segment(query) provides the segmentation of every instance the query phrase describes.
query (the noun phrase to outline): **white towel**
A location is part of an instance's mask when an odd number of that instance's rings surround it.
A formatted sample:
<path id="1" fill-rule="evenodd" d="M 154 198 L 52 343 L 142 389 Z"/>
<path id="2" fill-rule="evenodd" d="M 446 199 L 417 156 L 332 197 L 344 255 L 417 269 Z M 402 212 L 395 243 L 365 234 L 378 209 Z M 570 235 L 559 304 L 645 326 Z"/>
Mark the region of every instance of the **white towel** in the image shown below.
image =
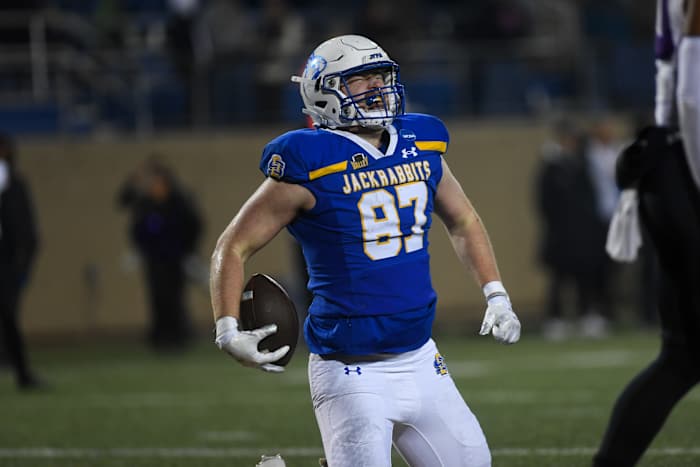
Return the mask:
<path id="1" fill-rule="evenodd" d="M 638 195 L 637 190 L 633 188 L 629 188 L 622 191 L 620 195 L 616 209 L 611 220 L 606 243 L 606 250 L 610 257 L 619 262 L 633 262 L 637 257 L 638 250 L 642 243 L 638 214 Z"/>

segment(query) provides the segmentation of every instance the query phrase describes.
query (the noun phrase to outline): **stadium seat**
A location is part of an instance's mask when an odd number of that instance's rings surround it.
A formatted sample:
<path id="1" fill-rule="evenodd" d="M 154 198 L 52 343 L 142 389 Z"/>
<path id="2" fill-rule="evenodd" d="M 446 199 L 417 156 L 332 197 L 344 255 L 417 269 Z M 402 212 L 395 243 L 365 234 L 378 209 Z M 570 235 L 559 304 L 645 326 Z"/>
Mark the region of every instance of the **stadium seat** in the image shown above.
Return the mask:
<path id="1" fill-rule="evenodd" d="M 449 117 L 468 110 L 468 106 L 464 107 L 459 104 L 465 101 L 463 93 L 464 90 L 455 80 L 445 76 L 438 79 L 433 75 L 428 77 L 413 79 L 408 78 L 404 80 L 406 91 L 407 111 L 415 112 L 430 113 L 442 117 Z"/>
<path id="2" fill-rule="evenodd" d="M 530 73 L 524 64 L 514 61 L 498 61 L 484 64 L 481 70 L 481 87 L 479 107 L 480 113 L 490 115 L 524 114 L 527 110 L 526 98 L 528 89 L 528 84 L 531 79 Z"/>
<path id="3" fill-rule="evenodd" d="M 58 131 L 60 122 L 60 114 L 58 105 L 52 102 L 11 106 L 3 105 L 0 109 L 0 128 L 4 131 L 14 134 L 32 134 L 53 133 Z"/>
<path id="4" fill-rule="evenodd" d="M 607 67 L 603 68 L 607 74 L 603 81 L 609 83 L 610 98 L 615 105 L 636 108 L 642 107 L 646 108 L 649 102 L 653 102 L 655 86 L 655 69 L 653 52 L 647 43 L 638 44 L 620 43 L 611 47 Z"/>

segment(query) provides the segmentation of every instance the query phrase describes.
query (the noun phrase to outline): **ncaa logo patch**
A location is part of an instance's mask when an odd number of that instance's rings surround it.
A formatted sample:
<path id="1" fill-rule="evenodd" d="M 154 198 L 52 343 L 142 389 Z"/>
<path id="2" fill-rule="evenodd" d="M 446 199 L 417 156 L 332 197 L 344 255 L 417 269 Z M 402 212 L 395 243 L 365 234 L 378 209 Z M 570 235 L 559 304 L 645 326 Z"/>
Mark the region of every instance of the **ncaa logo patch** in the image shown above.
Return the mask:
<path id="1" fill-rule="evenodd" d="M 449 374 L 447 366 L 440 352 L 436 353 L 433 365 L 435 369 L 437 375 L 442 376 Z"/>
<path id="2" fill-rule="evenodd" d="M 415 141 L 416 137 L 415 133 L 411 130 L 407 129 L 400 129 L 399 134 L 402 138 L 407 140 L 410 141 Z"/>
<path id="3" fill-rule="evenodd" d="M 267 166 L 267 175 L 271 177 L 276 179 L 280 179 L 283 177 L 286 165 L 282 158 L 280 154 L 273 154 L 270 159 Z"/>

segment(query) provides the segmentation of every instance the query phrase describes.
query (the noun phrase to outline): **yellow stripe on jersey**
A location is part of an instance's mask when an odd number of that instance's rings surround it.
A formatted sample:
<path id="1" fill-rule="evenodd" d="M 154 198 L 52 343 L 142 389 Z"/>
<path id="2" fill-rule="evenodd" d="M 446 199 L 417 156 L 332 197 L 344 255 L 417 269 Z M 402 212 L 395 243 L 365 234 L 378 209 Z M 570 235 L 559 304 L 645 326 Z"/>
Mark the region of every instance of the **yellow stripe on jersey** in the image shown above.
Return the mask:
<path id="1" fill-rule="evenodd" d="M 432 151 L 437 151 L 441 153 L 445 153 L 447 148 L 447 143 L 443 141 L 416 141 L 415 144 L 417 148 L 421 150 Z"/>
<path id="2" fill-rule="evenodd" d="M 309 180 L 313 180 L 333 173 L 345 171 L 347 169 L 348 161 L 344 161 L 326 166 L 312 171 L 308 173 Z"/>

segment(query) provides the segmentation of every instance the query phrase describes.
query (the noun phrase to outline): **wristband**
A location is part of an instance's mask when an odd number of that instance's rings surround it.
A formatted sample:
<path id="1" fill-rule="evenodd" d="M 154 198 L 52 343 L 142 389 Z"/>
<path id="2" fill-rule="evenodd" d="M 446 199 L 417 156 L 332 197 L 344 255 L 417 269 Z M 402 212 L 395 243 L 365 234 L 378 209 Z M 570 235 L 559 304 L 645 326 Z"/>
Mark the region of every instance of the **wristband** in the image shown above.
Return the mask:
<path id="1" fill-rule="evenodd" d="M 236 318 L 232 316 L 223 316 L 216 321 L 216 333 L 217 337 L 225 334 L 232 331 L 234 335 L 238 333 L 238 322 Z"/>
<path id="2" fill-rule="evenodd" d="M 485 284 L 482 288 L 482 290 L 487 302 L 491 299 L 500 296 L 507 298 L 509 297 L 501 281 L 492 281 Z"/>

